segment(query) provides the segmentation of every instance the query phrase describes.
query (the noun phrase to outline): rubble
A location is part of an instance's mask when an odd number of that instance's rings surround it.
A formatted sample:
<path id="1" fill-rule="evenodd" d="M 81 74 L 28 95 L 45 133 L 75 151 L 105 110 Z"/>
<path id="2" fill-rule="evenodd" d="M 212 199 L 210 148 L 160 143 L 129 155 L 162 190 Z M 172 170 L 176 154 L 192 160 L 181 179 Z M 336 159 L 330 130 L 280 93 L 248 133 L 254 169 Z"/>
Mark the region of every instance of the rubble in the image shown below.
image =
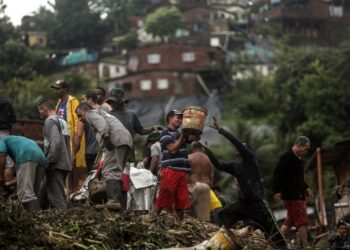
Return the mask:
<path id="1" fill-rule="evenodd" d="M 91 206 L 79 205 L 71 206 L 67 211 L 57 210 L 49 210 L 38 212 L 27 212 L 21 207 L 16 204 L 8 204 L 0 203 L 0 249 L 112 249 L 157 249 L 175 247 L 188 247 L 196 245 L 211 237 L 218 230 L 217 226 L 207 223 L 203 223 L 190 217 L 186 217 L 184 221 L 180 222 L 170 215 L 164 214 L 157 218 L 153 217 L 149 214 L 122 214 L 112 213 L 105 209 L 97 209 Z"/>

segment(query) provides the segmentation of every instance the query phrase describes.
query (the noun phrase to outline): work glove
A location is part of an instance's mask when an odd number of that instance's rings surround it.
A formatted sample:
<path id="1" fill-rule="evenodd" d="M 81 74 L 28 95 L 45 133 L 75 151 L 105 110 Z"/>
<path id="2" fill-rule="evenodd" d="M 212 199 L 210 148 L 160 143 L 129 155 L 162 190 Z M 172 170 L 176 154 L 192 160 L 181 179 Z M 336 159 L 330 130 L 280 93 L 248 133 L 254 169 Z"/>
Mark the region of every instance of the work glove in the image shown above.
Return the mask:
<path id="1" fill-rule="evenodd" d="M 110 137 L 106 137 L 104 140 L 106 148 L 108 149 L 106 150 L 112 151 L 115 147 L 111 141 Z"/>

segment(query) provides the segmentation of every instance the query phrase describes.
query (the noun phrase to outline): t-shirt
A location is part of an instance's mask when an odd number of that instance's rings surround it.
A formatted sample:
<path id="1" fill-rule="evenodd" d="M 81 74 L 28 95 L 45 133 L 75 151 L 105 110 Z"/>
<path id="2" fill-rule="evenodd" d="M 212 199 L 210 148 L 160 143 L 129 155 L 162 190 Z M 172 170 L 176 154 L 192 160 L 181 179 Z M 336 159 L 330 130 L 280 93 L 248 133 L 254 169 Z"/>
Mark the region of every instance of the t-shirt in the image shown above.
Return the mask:
<path id="1" fill-rule="evenodd" d="M 178 130 L 174 130 L 168 127 L 168 128 L 161 133 L 160 144 L 161 142 L 161 147 L 163 155 L 161 164 L 163 168 L 164 167 L 170 168 L 176 170 L 190 171 L 191 169 L 189 163 L 187 150 L 185 142 L 178 151 L 178 152 L 174 154 L 169 153 L 167 149 L 167 145 L 175 142 L 181 135 L 179 131 Z"/>
<path id="2" fill-rule="evenodd" d="M 151 150 L 151 157 L 155 156 L 159 156 L 158 167 L 157 165 L 158 169 L 161 167 L 161 163 L 163 154 L 162 154 L 160 142 L 159 141 L 157 142 L 153 144 L 152 143 Z"/>
<path id="3" fill-rule="evenodd" d="M 46 158 L 43 152 L 35 141 L 29 139 L 25 137 L 19 136 L 9 136 L 0 140 L 0 153 L 5 153 L 9 155 L 14 161 L 17 166 L 18 166 L 26 162 L 31 161 L 37 162 L 39 166 L 45 167 L 47 164 Z"/>
<path id="4" fill-rule="evenodd" d="M 110 114 L 118 118 L 120 122 L 124 125 L 126 129 L 128 129 L 132 137 L 133 139 L 136 133 L 141 134 L 141 133 L 143 130 L 144 129 L 139 120 L 135 112 L 130 110 L 122 112 L 121 112 L 113 110 L 109 112 L 111 113 Z"/>
<path id="5" fill-rule="evenodd" d="M 66 122 L 67 120 L 67 101 L 60 103 L 57 108 L 57 112 L 56 112 L 57 114 L 60 118 L 65 120 Z"/>

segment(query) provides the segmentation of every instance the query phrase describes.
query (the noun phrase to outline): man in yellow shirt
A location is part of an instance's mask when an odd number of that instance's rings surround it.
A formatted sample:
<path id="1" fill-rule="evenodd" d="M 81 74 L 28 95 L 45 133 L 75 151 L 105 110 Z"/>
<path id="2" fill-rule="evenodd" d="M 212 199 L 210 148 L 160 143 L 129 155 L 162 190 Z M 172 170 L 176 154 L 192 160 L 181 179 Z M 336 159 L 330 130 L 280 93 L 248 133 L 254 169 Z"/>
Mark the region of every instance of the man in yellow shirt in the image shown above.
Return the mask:
<path id="1" fill-rule="evenodd" d="M 75 112 L 76 109 L 79 104 L 79 102 L 77 98 L 68 94 L 68 84 L 63 80 L 58 80 L 53 84 L 51 85 L 58 99 L 56 106 L 56 112 L 59 117 L 63 119 L 67 122 L 70 135 L 70 146 L 73 163 L 72 177 L 71 180 L 72 189 L 77 190 L 83 183 L 87 175 L 85 157 L 85 135 L 81 136 L 80 144 L 79 149 L 74 153 L 73 149 L 78 145 L 74 146 L 74 142 L 79 143 L 76 139 L 79 128 L 79 120 Z"/>

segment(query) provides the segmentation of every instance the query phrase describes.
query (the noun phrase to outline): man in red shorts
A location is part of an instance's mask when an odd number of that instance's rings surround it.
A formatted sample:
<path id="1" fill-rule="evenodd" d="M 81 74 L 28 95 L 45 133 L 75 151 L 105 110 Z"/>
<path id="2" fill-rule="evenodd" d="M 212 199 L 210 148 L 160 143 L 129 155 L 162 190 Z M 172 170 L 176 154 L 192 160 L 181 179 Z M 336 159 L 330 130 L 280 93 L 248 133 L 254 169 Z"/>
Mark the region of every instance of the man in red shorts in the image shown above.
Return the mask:
<path id="1" fill-rule="evenodd" d="M 188 159 L 188 155 L 186 147 L 186 143 L 190 141 L 182 135 L 178 130 L 182 122 L 182 113 L 177 110 L 172 110 L 167 113 L 166 120 L 168 125 L 166 129 L 161 133 L 160 142 L 163 155 L 162 162 L 162 170 L 160 174 L 160 188 L 155 207 L 156 214 L 159 215 L 163 209 L 171 213 L 175 208 L 177 219 L 183 220 L 184 210 L 190 207 L 188 188 L 187 184 L 188 182 L 187 174 L 191 170 Z"/>
<path id="2" fill-rule="evenodd" d="M 282 155 L 274 172 L 273 183 L 274 198 L 277 200 L 283 199 L 288 213 L 285 221 L 280 230 L 286 235 L 291 227 L 294 226 L 297 228 L 302 245 L 304 247 L 308 246 L 307 237 L 307 217 L 305 197 L 308 197 L 312 196 L 312 192 L 308 187 L 304 180 L 304 166 L 302 160 L 302 156 L 306 155 L 310 148 L 310 140 L 304 136 L 299 136 L 290 150 Z"/>

